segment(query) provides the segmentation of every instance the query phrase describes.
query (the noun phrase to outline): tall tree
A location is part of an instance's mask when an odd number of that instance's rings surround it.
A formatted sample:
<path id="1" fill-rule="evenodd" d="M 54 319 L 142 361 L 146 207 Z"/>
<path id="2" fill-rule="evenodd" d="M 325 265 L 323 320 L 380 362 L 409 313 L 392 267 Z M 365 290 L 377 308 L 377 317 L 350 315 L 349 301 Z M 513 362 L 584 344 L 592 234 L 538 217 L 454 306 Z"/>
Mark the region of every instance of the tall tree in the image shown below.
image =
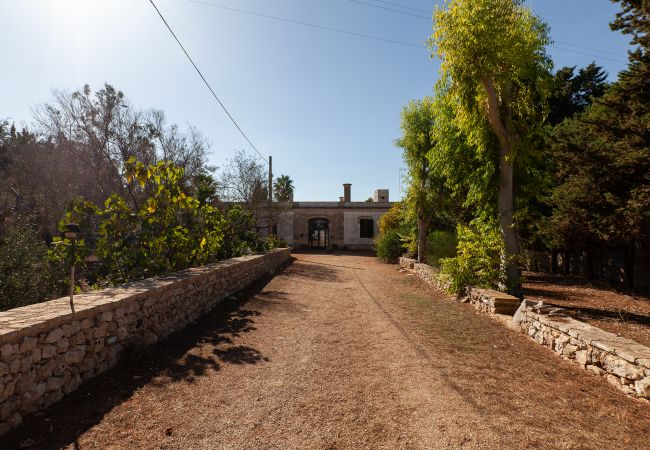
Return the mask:
<path id="1" fill-rule="evenodd" d="M 449 93 L 460 111 L 456 115 L 457 125 L 478 148 L 485 148 L 491 146 L 491 139 L 484 141 L 485 135 L 475 133 L 481 122 L 487 121 L 499 145 L 495 155 L 498 159 L 498 216 L 504 243 L 506 276 L 508 292 L 521 296 L 518 236 L 513 218 L 515 202 L 514 166 L 518 154 L 531 150 L 531 144 L 543 121 L 551 62 L 545 52 L 545 46 L 550 42 L 547 27 L 521 0 L 450 0 L 444 9 L 437 8 L 434 14 L 434 31 L 429 45 L 442 60 L 441 73 L 450 79 Z"/>
<path id="2" fill-rule="evenodd" d="M 575 71 L 576 67 L 564 67 L 558 70 L 553 77 L 551 94 L 549 98 L 549 114 L 546 122 L 554 126 L 560 123 L 566 118 L 572 117 L 582 112 L 592 103 L 593 99 L 601 97 L 609 84 L 606 82 L 607 74 L 601 67 L 592 63 L 579 70 L 576 75 Z"/>
<path id="3" fill-rule="evenodd" d="M 274 194 L 277 201 L 284 202 L 288 202 L 293 200 L 294 191 L 293 180 L 287 175 L 282 175 L 276 178 L 274 185 Z"/>
<path id="4" fill-rule="evenodd" d="M 629 53 L 629 66 L 619 74 L 619 79 L 583 113 L 557 127 L 553 134 L 553 148 L 558 162 L 557 185 L 550 196 L 554 208 L 551 218 L 551 233 L 556 245 L 589 251 L 593 245 L 602 243 L 628 248 L 625 269 L 627 286 L 632 287 L 634 270 L 632 266 L 637 245 L 646 245 L 650 238 L 650 123 L 650 7 L 646 1 L 616 0 L 622 8 L 611 25 L 613 29 L 632 36 L 631 43 L 637 47 Z"/>
<path id="5" fill-rule="evenodd" d="M 444 188 L 444 180 L 435 174 L 431 166 L 429 155 L 435 145 L 432 133 L 432 129 L 435 119 L 434 114 L 433 99 L 428 96 L 423 99 L 409 102 L 404 108 L 401 114 L 401 121 L 402 137 L 394 143 L 403 150 L 403 158 L 408 170 L 409 185 L 406 197 L 407 214 L 414 214 L 417 227 L 417 258 L 419 262 L 426 262 L 427 250 L 427 237 L 436 214 L 440 212 Z"/>

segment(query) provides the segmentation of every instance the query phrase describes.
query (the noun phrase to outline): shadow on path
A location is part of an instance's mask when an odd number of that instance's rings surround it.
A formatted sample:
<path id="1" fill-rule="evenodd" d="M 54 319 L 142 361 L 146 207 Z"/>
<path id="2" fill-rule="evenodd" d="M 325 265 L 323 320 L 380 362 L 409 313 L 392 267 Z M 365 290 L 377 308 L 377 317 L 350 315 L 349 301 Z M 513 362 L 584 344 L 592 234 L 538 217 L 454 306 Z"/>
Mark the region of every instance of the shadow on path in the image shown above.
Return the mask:
<path id="1" fill-rule="evenodd" d="M 261 314 L 258 310 L 243 307 L 251 300 L 264 304 L 282 299 L 284 293 L 277 291 L 262 291 L 273 277 L 269 276 L 255 282 L 243 290 L 227 299 L 186 328 L 175 333 L 154 346 L 129 348 L 118 365 L 87 383 L 46 410 L 26 417 L 22 425 L 2 437 L 0 447 L 4 449 L 19 448 L 57 449 L 71 445 L 76 449 L 80 448 L 78 438 L 102 420 L 103 416 L 128 399 L 139 389 L 149 384 L 156 386 L 177 382 L 192 383 L 209 372 L 219 370 L 222 364 L 254 364 L 266 362 L 267 358 L 254 348 L 241 345 L 233 345 L 233 338 L 255 330 L 255 318 Z M 286 270 L 292 264 L 293 259 L 278 270 L 277 275 Z M 203 346 L 215 347 L 210 353 L 200 352 Z"/>

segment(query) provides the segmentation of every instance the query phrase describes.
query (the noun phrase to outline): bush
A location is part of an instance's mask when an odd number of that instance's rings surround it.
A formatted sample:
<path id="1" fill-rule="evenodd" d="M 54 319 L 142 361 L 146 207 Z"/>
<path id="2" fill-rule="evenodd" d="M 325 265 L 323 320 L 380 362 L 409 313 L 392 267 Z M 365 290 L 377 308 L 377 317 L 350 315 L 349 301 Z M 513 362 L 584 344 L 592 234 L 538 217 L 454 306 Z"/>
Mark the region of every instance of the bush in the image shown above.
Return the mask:
<path id="1" fill-rule="evenodd" d="M 384 232 L 379 235 L 375 241 L 376 251 L 377 257 L 381 260 L 388 263 L 393 263 L 397 261 L 399 257 L 403 254 L 404 248 L 401 235 L 397 230 L 389 230 L 391 231 Z"/>
<path id="2" fill-rule="evenodd" d="M 440 260 L 444 258 L 450 258 L 456 256 L 458 241 L 455 233 L 448 231 L 435 230 L 429 234 L 427 239 L 428 245 L 427 263 L 433 267 L 440 268 Z"/>
<path id="3" fill-rule="evenodd" d="M 500 289 L 504 284 L 505 280 L 502 268 L 503 243 L 501 235 L 498 229 L 481 224 L 476 224 L 469 227 L 462 225 L 458 225 L 457 230 L 458 243 L 456 256 L 451 258 L 444 258 L 440 260 L 440 267 L 442 275 L 450 281 L 450 291 L 460 293 L 468 286 L 475 286 Z"/>
<path id="4" fill-rule="evenodd" d="M 48 258 L 48 248 L 35 230 L 29 223 L 20 220 L 14 223 L 7 225 L 0 240 L 0 310 L 5 310 L 17 307 L 40 302 L 63 295 L 67 284 L 66 271 L 63 264 L 52 261 Z"/>

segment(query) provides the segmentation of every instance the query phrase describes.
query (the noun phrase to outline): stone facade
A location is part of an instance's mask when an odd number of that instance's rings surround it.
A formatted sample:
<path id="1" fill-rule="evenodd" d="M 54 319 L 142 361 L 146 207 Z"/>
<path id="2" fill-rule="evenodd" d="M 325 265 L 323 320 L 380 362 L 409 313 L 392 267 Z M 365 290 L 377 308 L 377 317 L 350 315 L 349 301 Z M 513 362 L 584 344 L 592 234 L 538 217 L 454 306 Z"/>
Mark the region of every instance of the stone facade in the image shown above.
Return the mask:
<path id="1" fill-rule="evenodd" d="M 94 377 L 115 365 L 126 347 L 137 345 L 149 345 L 188 325 L 227 297 L 245 287 L 258 278 L 274 271 L 291 257 L 288 249 L 279 249 L 266 254 L 241 257 L 160 277 L 134 282 L 117 287 L 75 296 L 75 315 L 71 314 L 67 297 L 14 309 L 0 313 L 0 435 L 21 423 L 23 415 L 42 410 L 76 389 L 83 382 Z"/>
<path id="2" fill-rule="evenodd" d="M 629 395 L 646 399 L 650 398 L 650 348 L 566 316 L 561 308 L 523 301 L 512 322 L 525 333 L 537 342 L 552 349 L 563 358 L 573 360 L 589 371 L 604 378 L 613 385 Z"/>
<path id="3" fill-rule="evenodd" d="M 372 249 L 374 245 L 374 238 L 378 233 L 377 223 L 379 218 L 390 209 L 393 204 L 388 201 L 388 189 L 376 190 L 373 202 L 354 202 L 350 200 L 351 185 L 346 183 L 343 197 L 337 202 L 292 202 L 285 211 L 278 216 L 277 232 L 279 237 L 295 248 L 308 248 L 312 247 L 350 249 Z M 316 245 L 310 239 L 310 220 L 325 219 L 327 223 L 327 242 Z M 372 236 L 362 236 L 362 220 L 372 220 Z"/>

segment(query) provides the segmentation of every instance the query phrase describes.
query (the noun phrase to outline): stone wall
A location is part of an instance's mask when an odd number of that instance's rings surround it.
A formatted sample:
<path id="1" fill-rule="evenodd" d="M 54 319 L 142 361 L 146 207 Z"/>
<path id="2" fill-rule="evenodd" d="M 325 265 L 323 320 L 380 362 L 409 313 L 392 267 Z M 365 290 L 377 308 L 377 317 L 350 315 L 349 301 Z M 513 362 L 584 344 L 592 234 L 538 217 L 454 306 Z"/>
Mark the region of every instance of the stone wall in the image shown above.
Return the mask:
<path id="1" fill-rule="evenodd" d="M 540 304 L 533 304 L 529 301 L 523 301 L 513 320 L 514 324 L 540 344 L 551 348 L 563 358 L 574 360 L 584 368 L 602 377 L 629 395 L 644 398 L 650 398 L 650 348 L 566 316 L 561 308 Z"/>
<path id="2" fill-rule="evenodd" d="M 403 257 L 399 257 L 399 266 L 413 273 L 435 289 L 447 292 L 449 288 L 449 283 L 442 279 L 439 275 L 438 270 L 424 263 L 418 263 L 415 259 Z"/>
<path id="3" fill-rule="evenodd" d="M 201 315 L 216 306 L 221 300 L 242 289 L 258 278 L 273 272 L 290 257 L 289 249 L 279 249 L 263 255 L 245 256 L 160 277 L 134 282 L 117 287 L 75 296 L 75 315 L 70 312 L 68 297 L 14 309 L 0 313 L 0 435 L 21 423 L 23 415 L 42 410 L 76 389 L 81 383 L 98 375 L 116 364 L 126 347 L 137 345 L 150 345 L 193 322 Z"/>

